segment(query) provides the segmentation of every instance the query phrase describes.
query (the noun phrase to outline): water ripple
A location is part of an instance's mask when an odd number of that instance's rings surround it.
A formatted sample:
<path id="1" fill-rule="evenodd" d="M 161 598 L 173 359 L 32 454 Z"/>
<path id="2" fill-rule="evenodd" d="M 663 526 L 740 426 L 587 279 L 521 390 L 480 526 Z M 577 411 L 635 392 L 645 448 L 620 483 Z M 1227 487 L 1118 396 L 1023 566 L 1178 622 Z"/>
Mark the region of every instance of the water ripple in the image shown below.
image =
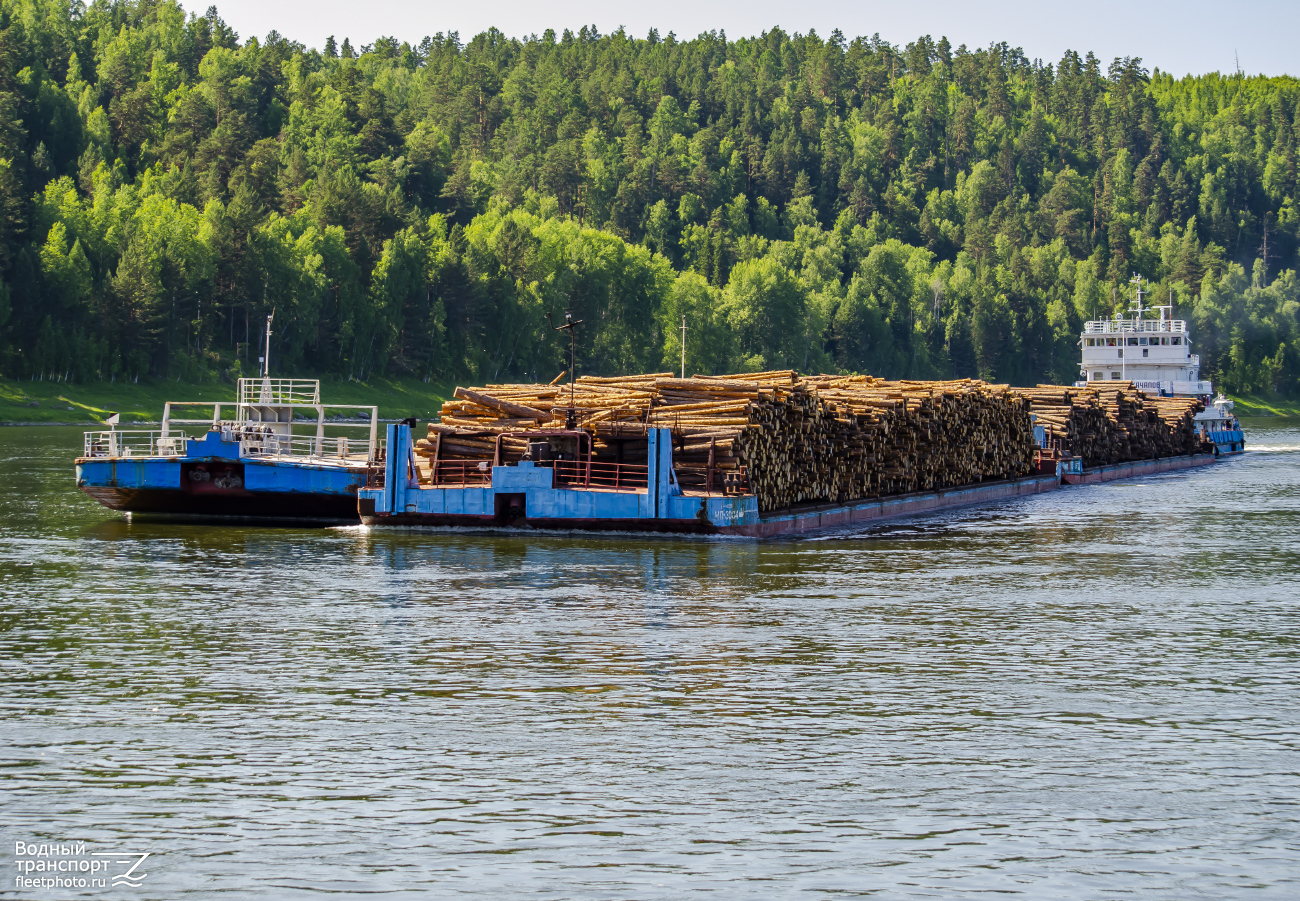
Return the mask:
<path id="1" fill-rule="evenodd" d="M 69 485 L 74 429 L 0 429 L 0 465 L 12 490 L 0 503 L 0 701 L 5 727 L 0 753 L 5 842 L 72 840 L 152 852 L 138 897 L 373 895 L 394 898 L 963 897 L 991 894 L 1067 898 L 1294 897 L 1300 852 L 1300 709 L 1295 705 L 1300 557 L 1300 429 L 1250 430 L 1259 452 L 1214 467 L 1062 492 L 804 539 L 766 543 L 562 534 L 219 528 L 126 521 L 92 504 Z"/>

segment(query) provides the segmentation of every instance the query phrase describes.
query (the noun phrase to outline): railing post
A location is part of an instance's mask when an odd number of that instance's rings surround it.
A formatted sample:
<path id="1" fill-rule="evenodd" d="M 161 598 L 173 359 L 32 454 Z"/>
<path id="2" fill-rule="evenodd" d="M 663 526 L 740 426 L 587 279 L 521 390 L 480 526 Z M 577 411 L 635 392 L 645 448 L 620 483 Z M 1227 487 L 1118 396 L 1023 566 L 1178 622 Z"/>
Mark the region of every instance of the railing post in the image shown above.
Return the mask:
<path id="1" fill-rule="evenodd" d="M 711 437 L 710 442 L 707 471 L 706 494 L 711 496 L 714 480 L 715 455 L 716 445 L 716 437 Z"/>
<path id="2" fill-rule="evenodd" d="M 639 499 L 639 513 L 641 518 L 652 519 L 657 515 L 655 492 L 657 487 L 654 476 L 657 466 L 657 459 L 660 451 L 659 446 L 659 434 L 661 430 L 651 426 L 647 431 L 647 461 L 646 465 L 647 473 L 647 491 L 645 496 Z"/>
<path id="3" fill-rule="evenodd" d="M 414 448 L 414 441 L 410 439 L 409 426 L 408 428 L 408 440 L 406 441 L 408 474 L 408 486 L 419 487 L 419 478 L 418 465 Z"/>
<path id="4" fill-rule="evenodd" d="M 398 499 L 403 497 L 399 490 L 398 480 L 399 464 L 405 467 L 405 457 L 400 452 L 401 448 L 398 439 L 398 431 L 404 427 L 399 424 L 389 424 L 387 428 L 387 451 L 385 463 L 385 498 L 389 512 L 393 513 L 404 512 L 397 509 Z"/>

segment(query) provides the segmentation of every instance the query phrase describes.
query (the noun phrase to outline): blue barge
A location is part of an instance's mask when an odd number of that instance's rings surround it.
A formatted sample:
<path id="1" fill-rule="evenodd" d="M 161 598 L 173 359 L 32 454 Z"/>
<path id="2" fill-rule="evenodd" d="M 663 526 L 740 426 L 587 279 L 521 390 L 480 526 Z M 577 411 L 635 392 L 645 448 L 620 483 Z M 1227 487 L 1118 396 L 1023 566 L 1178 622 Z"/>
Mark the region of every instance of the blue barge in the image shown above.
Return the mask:
<path id="1" fill-rule="evenodd" d="M 709 495 L 683 492 L 673 473 L 671 429 L 647 428 L 647 464 L 625 484 L 607 487 L 580 467 L 567 469 L 560 465 L 543 465 L 530 461 L 485 467 L 480 478 L 444 486 L 428 484 L 421 479 L 410 428 L 405 423 L 389 425 L 386 442 L 389 452 L 380 478 L 359 493 L 359 511 L 364 525 L 494 526 L 525 525 L 536 528 L 713 533 L 721 526 L 735 527 L 758 522 L 757 499 L 752 495 Z M 574 431 L 571 436 L 581 441 L 586 434 Z"/>
<path id="2" fill-rule="evenodd" d="M 321 403 L 318 380 L 239 379 L 237 400 L 232 403 L 190 402 L 166 404 L 160 429 L 153 431 L 116 430 L 88 432 L 76 468 L 77 487 L 107 507 L 133 514 L 245 518 L 266 520 L 357 521 L 357 494 L 383 453 L 377 438 L 377 407 Z M 213 410 L 210 418 L 178 418 L 174 412 L 197 408 Z M 339 414 L 355 416 L 358 421 L 338 422 Z M 233 406 L 234 418 L 221 417 Z"/>
<path id="3" fill-rule="evenodd" d="M 388 454 L 382 469 L 376 469 L 372 483 L 358 493 L 358 503 L 362 524 L 397 526 L 526 527 L 549 529 L 637 531 L 731 535 L 764 538 L 844 527 L 875 520 L 1044 493 L 1072 484 L 1098 482 L 1202 466 L 1216 461 L 1214 454 L 1198 454 L 1083 470 L 1069 462 L 1046 465 L 1037 475 L 837 504 L 809 504 L 777 511 L 761 512 L 752 493 L 722 494 L 683 489 L 674 476 L 671 430 L 664 428 L 646 429 L 648 452 L 644 475 L 627 485 L 609 486 L 608 480 L 593 479 L 590 464 L 541 464 L 525 460 L 509 465 L 485 465 L 477 481 L 463 478 L 450 485 L 434 484 L 423 475 L 417 461 L 410 428 L 405 423 L 387 426 Z"/>

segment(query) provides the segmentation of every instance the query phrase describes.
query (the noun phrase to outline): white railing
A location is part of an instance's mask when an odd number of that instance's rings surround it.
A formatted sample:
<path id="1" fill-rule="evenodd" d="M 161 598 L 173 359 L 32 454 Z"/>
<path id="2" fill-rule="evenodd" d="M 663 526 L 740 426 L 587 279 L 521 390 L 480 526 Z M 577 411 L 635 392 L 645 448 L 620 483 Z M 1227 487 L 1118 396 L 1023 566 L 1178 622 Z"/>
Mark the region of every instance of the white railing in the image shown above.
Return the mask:
<path id="1" fill-rule="evenodd" d="M 1085 334 L 1142 333 L 1186 333 L 1186 320 L 1147 320 L 1116 319 L 1114 320 L 1098 320 L 1088 321 L 1085 325 Z"/>
<path id="2" fill-rule="evenodd" d="M 86 456 L 180 456 L 186 454 L 185 428 L 203 427 L 204 432 L 220 432 L 223 441 L 239 443 L 242 455 L 264 457 L 286 457 L 352 465 L 381 459 L 377 405 L 321 404 L 318 380 L 261 378 L 238 380 L 238 402 L 197 401 L 165 403 L 160 432 L 106 432 L 86 433 Z M 302 429 L 313 426 L 314 435 L 301 434 Z M 352 430 L 361 430 L 365 437 L 347 434 Z M 223 418 L 222 413 L 234 413 L 235 419 Z M 330 418 L 330 414 L 342 414 L 339 420 Z"/>
<path id="3" fill-rule="evenodd" d="M 203 425 L 213 429 L 218 428 L 221 422 L 222 402 L 203 401 L 183 402 L 172 401 L 164 403 L 164 412 L 162 422 L 162 434 L 169 434 L 173 426 L 179 425 L 184 426 L 188 425 L 193 426 Z M 175 408 L 186 409 L 198 408 L 203 409 L 212 408 L 213 412 L 212 417 L 190 418 L 180 418 L 172 415 Z M 225 406 L 230 407 L 230 402 L 225 402 Z"/>
<path id="4" fill-rule="evenodd" d="M 84 433 L 84 457 L 129 457 L 184 456 L 187 451 L 187 435 L 175 432 L 169 434 L 158 431 L 93 431 Z"/>
<path id="5" fill-rule="evenodd" d="M 369 438 L 332 435 L 328 436 L 288 435 L 271 432 L 244 431 L 238 434 L 241 457 L 281 458 L 288 457 L 301 460 L 355 464 L 370 462 L 372 458 L 371 445 Z M 373 458 L 378 459 L 377 451 Z"/>
<path id="6" fill-rule="evenodd" d="M 238 403 L 247 406 L 273 406 L 306 405 L 314 406 L 320 404 L 319 380 L 258 378 L 240 378 L 238 382 Z"/>
<path id="7" fill-rule="evenodd" d="M 222 432 L 223 440 L 245 443 L 261 456 L 269 455 L 353 460 L 373 458 L 378 439 L 378 406 L 309 403 L 285 403 L 279 406 L 223 402 L 192 402 L 168 402 L 163 409 L 162 434 L 167 435 L 177 425 L 186 426 L 203 425 L 209 430 Z M 261 436 L 273 435 L 287 437 L 293 434 L 295 427 L 302 427 L 314 424 L 318 448 L 337 448 L 335 437 L 325 435 L 326 430 L 364 430 L 368 436 L 364 439 L 347 436 L 345 457 L 339 458 L 336 451 L 314 449 L 308 453 L 301 452 L 302 442 L 285 444 L 285 450 L 260 450 L 264 446 L 278 446 Z M 290 399 L 305 397 L 304 393 L 286 389 L 275 395 L 276 385 L 311 385 L 314 392 L 318 383 L 313 380 L 240 380 L 240 397 L 248 395 L 248 382 L 271 381 L 268 396 Z M 177 409 L 185 413 L 195 408 L 201 412 L 212 409 L 211 417 L 181 419 L 174 415 Z M 357 417 L 350 422 L 328 418 L 331 412 Z M 233 405 L 236 419 L 222 419 L 223 408 L 228 411 Z"/>
<path id="8" fill-rule="evenodd" d="M 246 423 L 223 421 L 211 426 L 212 430 L 220 432 L 223 441 L 239 443 L 240 456 L 267 458 L 276 457 L 346 465 L 357 465 L 382 459 L 384 443 L 382 439 L 372 440 L 369 435 L 299 435 L 285 434 L 270 427 L 251 426 Z M 189 437 L 178 431 L 96 431 L 84 433 L 83 456 L 87 458 L 178 457 L 187 455 Z M 342 424 L 368 429 L 366 424 Z"/>

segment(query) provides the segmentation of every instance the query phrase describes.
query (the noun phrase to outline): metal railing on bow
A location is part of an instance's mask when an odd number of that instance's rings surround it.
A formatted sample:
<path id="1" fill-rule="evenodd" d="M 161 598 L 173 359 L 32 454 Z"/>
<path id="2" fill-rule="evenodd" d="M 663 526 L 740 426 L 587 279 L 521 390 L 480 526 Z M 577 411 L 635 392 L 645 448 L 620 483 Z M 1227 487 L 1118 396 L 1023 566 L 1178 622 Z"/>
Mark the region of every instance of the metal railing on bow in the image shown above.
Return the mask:
<path id="1" fill-rule="evenodd" d="M 352 465 L 362 465 L 374 462 L 379 457 L 378 448 L 372 454 L 369 438 L 335 435 L 289 435 L 283 434 L 270 427 L 263 427 L 244 425 L 229 433 L 230 438 L 239 440 L 241 456 L 256 458 L 277 458 L 288 457 L 323 462 L 331 462 Z"/>
<path id="2" fill-rule="evenodd" d="M 492 466 L 486 461 L 462 460 L 464 461 L 439 461 L 435 467 L 430 467 L 429 476 L 431 483 L 436 486 L 465 486 L 472 485 L 479 486 L 492 485 Z"/>
<path id="3" fill-rule="evenodd" d="M 646 465 L 589 461 L 573 461 L 565 460 L 552 463 L 555 473 L 555 483 L 557 487 L 606 489 L 611 490 L 631 490 L 647 488 L 648 470 Z"/>
<path id="4" fill-rule="evenodd" d="M 109 457 L 184 456 L 187 450 L 187 435 L 178 432 L 146 431 L 92 431 L 84 433 L 83 456 L 87 458 Z"/>
<path id="5" fill-rule="evenodd" d="M 262 406 L 320 405 L 319 380 L 256 378 L 240 378 L 238 382 L 238 401 L 241 405 Z"/>

